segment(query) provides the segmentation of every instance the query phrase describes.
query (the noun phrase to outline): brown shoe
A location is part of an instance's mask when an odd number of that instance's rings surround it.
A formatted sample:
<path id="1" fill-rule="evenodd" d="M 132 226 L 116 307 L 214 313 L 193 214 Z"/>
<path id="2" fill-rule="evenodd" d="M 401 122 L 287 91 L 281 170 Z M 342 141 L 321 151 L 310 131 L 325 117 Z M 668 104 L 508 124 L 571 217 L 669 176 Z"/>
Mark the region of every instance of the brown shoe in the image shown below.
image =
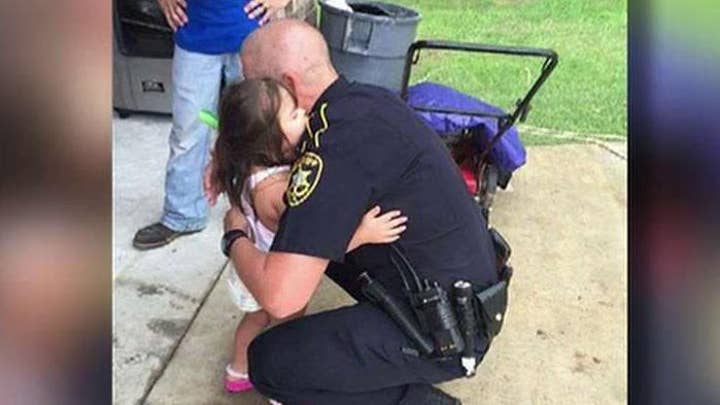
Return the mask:
<path id="1" fill-rule="evenodd" d="M 180 232 L 171 229 L 161 223 L 155 223 L 139 230 L 135 235 L 133 241 L 133 246 L 140 250 L 147 250 L 163 246 L 168 244 L 175 239 L 180 236 L 192 234 L 201 231 L 197 230 Z"/>

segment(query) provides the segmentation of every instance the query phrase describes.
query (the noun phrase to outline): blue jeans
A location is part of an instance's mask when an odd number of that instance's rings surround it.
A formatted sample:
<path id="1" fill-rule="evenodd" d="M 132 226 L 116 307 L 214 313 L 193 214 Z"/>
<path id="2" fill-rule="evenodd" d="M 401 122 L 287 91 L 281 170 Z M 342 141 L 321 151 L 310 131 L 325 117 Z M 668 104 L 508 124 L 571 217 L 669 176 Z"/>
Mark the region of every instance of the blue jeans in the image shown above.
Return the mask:
<path id="1" fill-rule="evenodd" d="M 172 72 L 173 85 L 172 104 L 173 123 L 169 139 L 170 153 L 166 171 L 164 207 L 161 222 L 166 226 L 176 231 L 190 231 L 203 229 L 207 223 L 208 204 L 203 194 L 203 171 L 208 161 L 212 137 L 212 130 L 198 119 L 199 110 L 205 109 L 216 113 L 219 99 L 219 94 L 222 76 L 227 83 L 242 79 L 242 67 L 237 53 L 229 54 L 211 55 L 189 52 L 175 45 Z"/>

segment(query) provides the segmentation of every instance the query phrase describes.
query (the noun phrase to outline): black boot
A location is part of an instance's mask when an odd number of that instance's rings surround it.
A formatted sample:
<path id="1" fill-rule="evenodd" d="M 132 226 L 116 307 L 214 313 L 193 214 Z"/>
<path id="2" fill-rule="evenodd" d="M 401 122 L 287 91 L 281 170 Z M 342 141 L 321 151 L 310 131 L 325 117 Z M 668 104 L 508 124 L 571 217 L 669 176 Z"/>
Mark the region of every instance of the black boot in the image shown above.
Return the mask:
<path id="1" fill-rule="evenodd" d="M 408 387 L 404 397 L 400 401 L 399 405 L 462 405 L 460 400 L 447 394 L 441 390 L 431 385 L 421 384 L 413 384 Z"/>
<path id="2" fill-rule="evenodd" d="M 139 230 L 136 234 L 133 240 L 133 246 L 138 249 L 145 250 L 160 247 L 166 245 L 178 237 L 198 232 L 200 230 L 192 231 L 179 232 L 169 228 L 161 223 L 155 223 Z"/>

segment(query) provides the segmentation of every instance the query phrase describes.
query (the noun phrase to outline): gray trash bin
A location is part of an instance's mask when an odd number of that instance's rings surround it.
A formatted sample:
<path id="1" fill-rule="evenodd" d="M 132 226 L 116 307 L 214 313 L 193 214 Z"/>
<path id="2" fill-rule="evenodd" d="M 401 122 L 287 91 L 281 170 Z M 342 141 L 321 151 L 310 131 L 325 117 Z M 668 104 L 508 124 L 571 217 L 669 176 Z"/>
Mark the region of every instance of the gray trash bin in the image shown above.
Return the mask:
<path id="1" fill-rule="evenodd" d="M 399 92 L 401 88 L 405 56 L 409 47 L 415 39 L 417 27 L 421 17 L 416 11 L 396 5 L 380 2 L 347 1 L 354 11 L 350 12 L 333 7 L 320 0 L 321 16 L 320 29 L 329 45 L 331 58 L 335 68 L 349 80 L 378 85 Z"/>
<path id="2" fill-rule="evenodd" d="M 113 107 L 122 118 L 133 112 L 147 112 L 167 114 L 171 113 L 172 80 L 171 75 L 174 44 L 173 33 L 168 25 L 156 0 L 114 0 L 113 6 Z"/>

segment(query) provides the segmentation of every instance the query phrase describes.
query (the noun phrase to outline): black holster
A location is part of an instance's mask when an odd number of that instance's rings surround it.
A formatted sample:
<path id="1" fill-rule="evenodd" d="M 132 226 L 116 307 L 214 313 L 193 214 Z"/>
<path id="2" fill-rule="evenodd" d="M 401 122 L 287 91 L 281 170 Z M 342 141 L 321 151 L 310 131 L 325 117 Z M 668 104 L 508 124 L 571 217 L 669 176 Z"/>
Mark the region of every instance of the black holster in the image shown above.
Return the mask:
<path id="1" fill-rule="evenodd" d="M 495 250 L 497 262 L 499 279 L 497 283 L 485 288 L 480 288 L 474 287 L 475 295 L 477 299 L 478 311 L 477 310 L 478 320 L 482 321 L 484 328 L 484 335 L 490 340 L 499 334 L 504 321 L 508 303 L 508 289 L 513 270 L 507 263 L 511 253 L 511 249 L 508 243 L 497 230 L 491 227 L 490 232 Z"/>
<path id="2" fill-rule="evenodd" d="M 502 327 L 505 317 L 508 301 L 508 289 L 510 276 L 508 276 L 489 287 L 482 290 L 475 288 L 475 296 L 477 300 L 478 312 L 478 320 L 482 321 L 485 337 L 491 339 L 498 335 Z M 506 274 L 511 274 L 511 268 L 507 267 Z"/>

